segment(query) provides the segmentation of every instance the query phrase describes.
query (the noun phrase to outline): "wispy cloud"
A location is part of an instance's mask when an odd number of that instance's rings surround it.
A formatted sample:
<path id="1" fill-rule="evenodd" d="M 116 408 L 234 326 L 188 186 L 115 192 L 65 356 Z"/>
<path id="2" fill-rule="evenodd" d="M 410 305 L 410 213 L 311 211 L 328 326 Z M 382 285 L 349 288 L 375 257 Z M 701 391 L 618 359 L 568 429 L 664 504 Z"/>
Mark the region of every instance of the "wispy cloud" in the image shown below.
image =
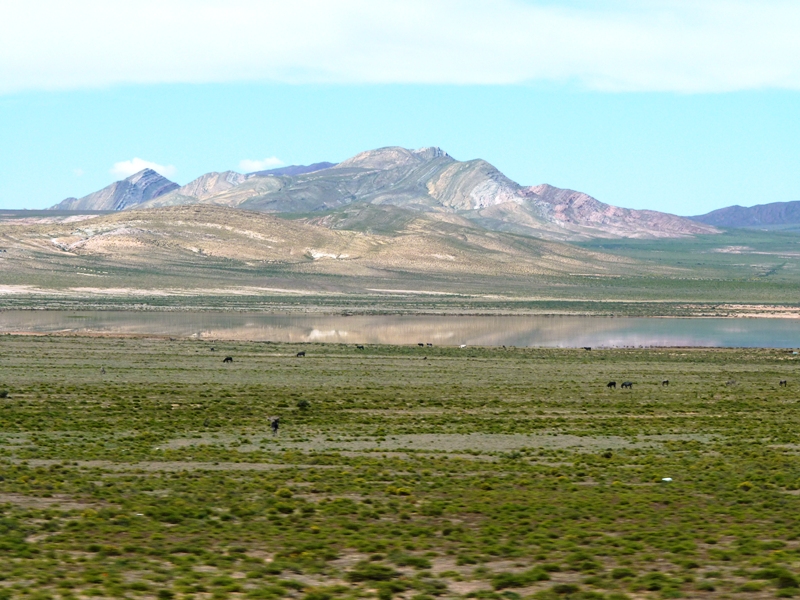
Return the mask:
<path id="1" fill-rule="evenodd" d="M 286 164 L 281 160 L 274 156 L 260 160 L 244 159 L 239 162 L 239 169 L 245 173 L 276 168 Z"/>
<path id="2" fill-rule="evenodd" d="M 150 168 L 165 177 L 170 177 L 174 175 L 177 170 L 175 166 L 171 165 L 162 165 L 136 157 L 130 160 L 118 162 L 114 164 L 110 171 L 111 174 L 122 178 L 126 178 L 147 168 Z"/>
<path id="3" fill-rule="evenodd" d="M 79 177 L 83 176 L 85 173 L 85 171 L 83 169 L 79 168 L 75 168 L 74 170 L 73 168 L 73 174 L 74 176 Z"/>
<path id="4" fill-rule="evenodd" d="M 535 81 L 567 82 L 593 90 L 712 92 L 764 88 L 800 89 L 800 4 L 795 0 L 611 0 L 562 4 L 541 0 L 292 0 L 138 0 L 135 4 L 102 0 L 4 0 L 0 6 L 0 93 L 34 89 L 76 88 L 136 83 L 253 81 L 362 83 L 513 84 Z"/>

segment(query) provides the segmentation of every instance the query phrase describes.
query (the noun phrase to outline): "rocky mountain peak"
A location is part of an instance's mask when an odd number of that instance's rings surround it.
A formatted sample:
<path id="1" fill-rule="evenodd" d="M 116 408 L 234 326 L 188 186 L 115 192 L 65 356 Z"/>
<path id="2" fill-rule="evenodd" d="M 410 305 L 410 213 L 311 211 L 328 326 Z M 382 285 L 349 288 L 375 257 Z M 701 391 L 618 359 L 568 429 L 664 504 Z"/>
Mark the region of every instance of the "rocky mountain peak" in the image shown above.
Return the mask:
<path id="1" fill-rule="evenodd" d="M 153 170 L 146 168 L 122 180 L 116 182 L 98 191 L 78 199 L 68 198 L 51 208 L 55 210 L 122 210 L 131 206 L 137 205 L 170 192 L 178 188 L 178 184 L 174 183 Z"/>
<path id="2" fill-rule="evenodd" d="M 380 170 L 394 169 L 417 165 L 438 158 L 446 158 L 452 160 L 447 153 L 438 148 L 433 147 L 416 150 L 411 150 L 400 147 L 385 147 L 360 153 L 338 164 L 334 169 L 354 168 Z"/>
<path id="3" fill-rule="evenodd" d="M 448 158 L 452 157 L 439 147 L 424 147 L 419 149 L 411 151 L 412 153 L 424 160 L 431 160 L 443 157 Z"/>

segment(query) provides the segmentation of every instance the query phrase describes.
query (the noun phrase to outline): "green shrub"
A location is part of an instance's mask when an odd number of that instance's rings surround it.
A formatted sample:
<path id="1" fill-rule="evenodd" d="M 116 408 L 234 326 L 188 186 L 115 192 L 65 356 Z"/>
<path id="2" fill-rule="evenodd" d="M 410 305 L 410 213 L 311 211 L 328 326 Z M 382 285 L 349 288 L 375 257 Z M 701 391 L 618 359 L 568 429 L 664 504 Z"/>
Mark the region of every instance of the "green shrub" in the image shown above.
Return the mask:
<path id="1" fill-rule="evenodd" d="M 360 562 L 351 571 L 346 574 L 346 579 L 352 582 L 373 581 L 388 581 L 399 576 L 401 574 L 388 566 L 370 562 Z"/>
<path id="2" fill-rule="evenodd" d="M 497 590 L 508 588 L 513 588 L 526 587 L 536 582 L 549 580 L 550 576 L 542 568 L 536 567 L 520 573 L 499 572 L 493 575 L 491 579 L 493 588 Z"/>
<path id="3" fill-rule="evenodd" d="M 616 568 L 611 571 L 611 575 L 613 579 L 618 579 L 633 578 L 637 575 L 634 571 L 629 568 L 623 567 L 619 567 L 621 568 Z"/>
<path id="4" fill-rule="evenodd" d="M 569 594 L 573 594 L 579 591 L 579 586 L 572 584 L 557 584 L 550 589 L 555 593 L 560 595 Z"/>
<path id="5" fill-rule="evenodd" d="M 432 565 L 430 561 L 426 558 L 407 554 L 393 553 L 389 558 L 393 563 L 399 566 L 411 566 L 418 569 L 430 569 Z"/>

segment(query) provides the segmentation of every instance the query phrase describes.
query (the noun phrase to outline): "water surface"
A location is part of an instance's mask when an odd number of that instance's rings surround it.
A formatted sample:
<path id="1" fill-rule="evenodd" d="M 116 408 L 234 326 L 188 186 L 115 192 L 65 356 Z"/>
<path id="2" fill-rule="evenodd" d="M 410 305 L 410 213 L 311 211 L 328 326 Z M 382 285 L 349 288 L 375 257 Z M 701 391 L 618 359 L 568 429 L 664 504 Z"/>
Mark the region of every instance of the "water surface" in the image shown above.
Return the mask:
<path id="1" fill-rule="evenodd" d="M 255 314 L 220 312 L 51 311 L 0 311 L 0 332 L 126 334 L 162 335 L 185 338 L 288 342 L 325 342 L 359 344 L 406 344 L 429 343 L 439 346 L 475 345 L 490 346 L 597 347 L 684 346 L 800 348 L 800 319 L 635 318 L 560 316 L 332 316 Z"/>

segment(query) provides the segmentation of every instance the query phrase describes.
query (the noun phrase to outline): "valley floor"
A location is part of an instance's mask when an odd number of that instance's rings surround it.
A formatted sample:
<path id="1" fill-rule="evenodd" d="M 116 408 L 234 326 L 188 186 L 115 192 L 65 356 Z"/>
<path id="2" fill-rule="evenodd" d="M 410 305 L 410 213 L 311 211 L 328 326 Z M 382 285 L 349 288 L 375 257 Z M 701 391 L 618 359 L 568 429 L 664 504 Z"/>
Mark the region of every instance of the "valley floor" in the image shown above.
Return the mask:
<path id="1" fill-rule="evenodd" d="M 0 335 L 0 598 L 294 598 L 312 600 L 340 598 L 642 599 L 657 598 L 768 598 L 793 596 L 800 591 L 800 453 L 797 355 L 781 350 L 577 350 L 408 347 L 214 342 L 182 340 Z M 277 436 L 270 431 L 269 418 L 281 417 Z"/>
<path id="2" fill-rule="evenodd" d="M 0 310 L 60 310 L 81 311 L 104 310 L 144 311 L 221 312 L 231 311 L 271 314 L 369 315 L 561 315 L 588 316 L 653 317 L 774 318 L 800 319 L 800 302 L 762 303 L 710 301 L 576 299 L 552 297 L 529 297 L 395 289 L 375 290 L 370 293 L 319 292 L 307 289 L 276 289 L 233 288 L 199 291 L 195 289 L 77 289 L 55 290 L 22 286 L 0 285 Z"/>

